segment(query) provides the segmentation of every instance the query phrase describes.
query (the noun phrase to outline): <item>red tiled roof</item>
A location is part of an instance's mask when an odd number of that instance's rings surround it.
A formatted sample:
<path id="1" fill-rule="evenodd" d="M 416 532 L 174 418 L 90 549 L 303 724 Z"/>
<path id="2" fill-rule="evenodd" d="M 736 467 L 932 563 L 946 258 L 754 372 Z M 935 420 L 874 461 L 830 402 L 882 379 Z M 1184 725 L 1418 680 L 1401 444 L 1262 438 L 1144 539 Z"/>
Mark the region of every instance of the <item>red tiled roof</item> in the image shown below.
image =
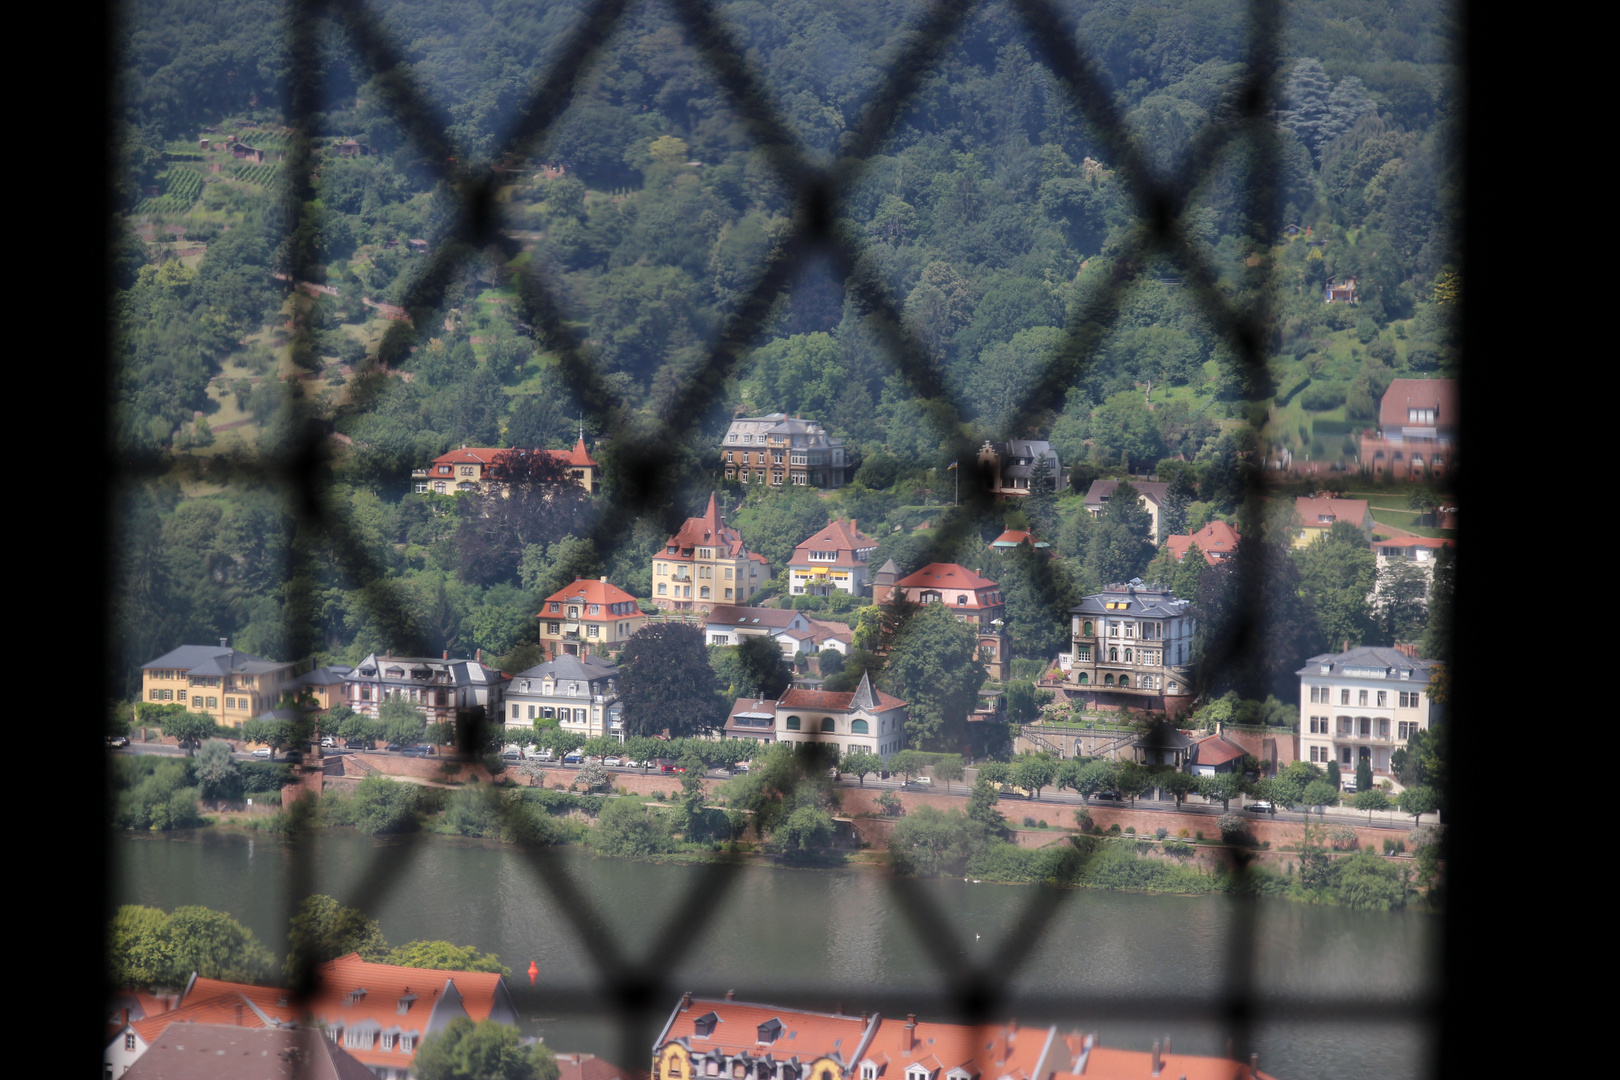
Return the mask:
<path id="1" fill-rule="evenodd" d="M 842 519 L 836 519 L 825 527 L 797 546 L 790 563 L 790 567 L 813 566 L 838 566 L 849 567 L 866 565 L 854 558 L 853 551 L 875 547 L 877 540 L 858 532 L 854 518 L 846 522 Z M 808 554 L 812 552 L 838 552 L 837 558 L 832 561 L 810 559 Z"/>
<path id="2" fill-rule="evenodd" d="M 997 583 L 957 564 L 945 563 L 931 563 L 894 583 L 896 588 L 985 589 L 997 587 Z"/>
<path id="3" fill-rule="evenodd" d="M 592 1054 L 582 1053 L 557 1053 L 556 1058 L 559 1069 L 559 1080 L 646 1080 L 648 1073 L 644 1070 L 626 1070 Z"/>
<path id="4" fill-rule="evenodd" d="M 227 992 L 201 997 L 192 994 L 187 997 L 193 1001 L 167 1012 L 131 1022 L 130 1026 L 148 1046 L 153 1045 L 170 1025 L 177 1023 L 196 1023 L 217 1024 L 251 1028 L 263 1028 L 267 1026 L 255 1011 L 244 994 L 236 992 Z M 272 1019 L 288 1021 L 294 1018 L 284 1010 L 280 1010 L 284 1015 L 272 1015 Z"/>
<path id="5" fill-rule="evenodd" d="M 513 448 L 460 448 L 434 458 L 433 465 L 479 464 L 487 467 L 492 464 L 498 455 L 508 452 Z M 596 463 L 590 456 L 581 437 L 570 451 L 547 449 L 540 451 L 565 464 L 576 467 L 597 467 Z"/>
<path id="6" fill-rule="evenodd" d="M 755 553 L 746 552 L 740 532 L 724 524 L 719 513 L 715 496 L 712 492 L 705 511 L 701 517 L 688 518 L 679 531 L 666 541 L 665 548 L 674 547 L 678 550 L 672 555 L 661 552 L 655 557 L 664 558 L 691 559 L 695 556 L 682 553 L 700 546 L 714 547 L 723 551 L 725 557 L 741 557 L 746 555 L 761 562 L 766 561 Z"/>
<path id="7" fill-rule="evenodd" d="M 271 1017 L 285 1022 L 295 1020 L 296 1014 L 289 1002 L 288 993 L 286 989 L 222 981 L 199 976 L 193 980 L 181 1001 L 181 1005 L 197 1000 L 229 993 L 239 993 Z"/>
<path id="8" fill-rule="evenodd" d="M 967 1072 L 985 1077 L 1032 1077 L 1051 1029 L 1047 1027 L 1017 1028 L 1011 1025 L 990 1025 L 979 1027 L 918 1021 L 912 1032 L 903 1019 L 885 1016 L 862 1059 L 899 1066 L 883 1073 L 883 1080 L 904 1080 L 904 1070 L 915 1063 L 931 1069 L 948 1070 L 961 1067 Z"/>
<path id="9" fill-rule="evenodd" d="M 1218 765 L 1241 758 L 1245 751 L 1217 735 L 1199 741 L 1196 745 L 1196 765 Z"/>
<path id="10" fill-rule="evenodd" d="M 1347 521 L 1359 527 L 1364 520 L 1368 519 L 1369 505 L 1366 500 L 1342 499 L 1327 497 L 1298 497 L 1294 502 L 1304 528 L 1328 528 L 1337 521 Z M 1335 521 L 1326 523 L 1318 519 L 1324 515 L 1333 517 Z"/>
<path id="11" fill-rule="evenodd" d="M 1169 535 L 1164 543 L 1178 561 L 1183 558 L 1195 542 L 1208 563 L 1213 566 L 1217 564 L 1222 556 L 1229 555 L 1236 547 L 1241 538 L 1239 533 L 1225 522 L 1216 520 L 1208 523 L 1195 533 L 1188 535 Z"/>
<path id="12" fill-rule="evenodd" d="M 1455 426 L 1457 422 L 1457 382 L 1452 379 L 1396 379 L 1391 382 L 1380 403 L 1380 426 L 1387 433 L 1406 427 L 1409 422 L 1407 417 L 1409 409 L 1434 409 L 1436 413 L 1435 424 L 1414 426 Z"/>
<path id="13" fill-rule="evenodd" d="M 581 618 L 586 620 L 605 619 L 610 620 L 645 617 L 635 604 L 635 597 L 609 582 L 596 579 L 576 579 L 573 583 L 546 598 L 541 611 L 536 614 L 541 617 L 548 614 L 544 605 L 552 602 L 603 605 L 603 611 L 597 615 L 587 615 L 582 611 Z M 628 612 L 617 614 L 607 612 L 607 604 L 629 603 L 631 607 Z"/>
<path id="14" fill-rule="evenodd" d="M 813 711 L 850 711 L 855 692 L 812 691 L 794 688 L 787 691 L 778 704 L 783 708 L 798 708 Z M 882 711 L 906 706 L 906 702 L 873 688 Z"/>
<path id="15" fill-rule="evenodd" d="M 1059 1069 L 1047 1080 L 1142 1080 L 1152 1075 L 1152 1053 L 1147 1051 L 1131 1051 L 1094 1045 L 1088 1053 L 1083 1076 Z M 1221 1058 L 1174 1054 L 1161 1054 L 1160 1078 L 1184 1078 L 1188 1080 L 1273 1080 L 1266 1073 L 1251 1071 L 1246 1063 Z"/>
<path id="16" fill-rule="evenodd" d="M 408 1032 L 414 1029 L 426 1036 L 429 1016 L 452 980 L 467 1015 L 475 1022 L 487 1020 L 495 1008 L 502 978 L 498 973 L 482 973 L 406 967 L 366 962 L 354 953 L 320 965 L 320 990 L 308 1004 L 308 1011 L 328 1027 L 340 1023 L 349 1029 L 370 1020 L 385 1030 L 396 1027 Z M 408 1054 L 399 1049 L 383 1050 L 379 1041 L 370 1048 L 344 1046 L 345 1050 L 364 1064 L 405 1067 L 414 1059 L 414 1050 Z M 405 1015 L 399 1013 L 399 1000 L 409 992 L 417 997 Z M 350 995 L 355 989 L 365 989 L 366 995 L 351 1004 Z"/>
<path id="17" fill-rule="evenodd" d="M 866 1026 L 860 1018 L 808 1012 L 723 1000 L 694 999 L 688 1008 L 678 1010 L 663 1038 L 663 1043 L 685 1038 L 694 1051 L 704 1052 L 718 1049 L 730 1056 L 745 1051 L 755 1056 L 763 1052 L 757 1041 L 759 1026 L 776 1018 L 784 1027 L 774 1045 L 764 1049 L 777 1054 L 793 1054 L 806 1061 L 834 1052 L 834 1042 L 841 1040 L 841 1048 L 847 1056 L 857 1047 Z M 696 1035 L 695 1020 L 714 1012 L 720 1018 L 709 1037 Z"/>
<path id="18" fill-rule="evenodd" d="M 853 635 L 851 628 L 844 624 L 823 622 L 809 617 L 810 626 L 819 640 L 832 639 L 837 639 L 847 644 L 852 643 Z"/>
<path id="19" fill-rule="evenodd" d="M 1456 546 L 1456 540 L 1451 538 L 1434 538 L 1410 536 L 1371 542 L 1373 548 L 1402 548 L 1421 547 L 1433 549 Z"/>

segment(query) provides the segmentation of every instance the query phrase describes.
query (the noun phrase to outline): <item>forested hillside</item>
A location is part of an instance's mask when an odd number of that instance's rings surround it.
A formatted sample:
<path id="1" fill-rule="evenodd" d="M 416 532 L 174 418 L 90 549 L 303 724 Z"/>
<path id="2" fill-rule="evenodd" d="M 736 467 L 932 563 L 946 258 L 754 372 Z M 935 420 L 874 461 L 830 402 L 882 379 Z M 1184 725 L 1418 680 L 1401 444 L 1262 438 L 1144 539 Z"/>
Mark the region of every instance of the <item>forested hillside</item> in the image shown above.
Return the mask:
<path id="1" fill-rule="evenodd" d="M 788 225 L 791 209 L 767 153 L 676 20 L 660 4 L 634 4 L 584 74 L 555 128 L 530 155 L 502 156 L 507 132 L 584 5 L 373 1 L 400 66 L 373 74 L 335 22 L 316 24 L 324 92 L 310 126 L 313 166 L 306 207 L 287 178 L 289 49 L 282 5 L 263 0 L 134 2 L 123 57 L 115 427 L 119 444 L 169 471 L 129 497 L 116 641 L 134 664 L 184 641 L 228 637 L 250 652 L 354 657 L 375 648 L 508 654 L 532 637 L 534 604 L 563 573 L 604 573 L 641 596 L 664 524 L 645 516 L 604 552 L 561 523 L 493 579 L 453 501 L 410 494 L 410 471 L 456 445 L 569 446 L 582 425 L 615 488 L 608 416 L 586 409 L 557 368 L 556 346 L 524 319 L 513 275 L 535 270 L 629 415 L 655 413 L 700 362 Z M 717 441 L 730 415 L 783 411 L 817 418 L 854 449 L 854 483 L 832 500 L 801 492 L 753 492 L 735 519 L 757 550 L 783 552 L 835 512 L 858 517 L 903 564 L 925 548 L 930 509 L 948 501 L 954 437 L 1046 436 L 1083 477 L 1180 469 L 1187 529 L 1237 510 L 1243 464 L 1283 450 L 1339 461 L 1391 378 L 1453 371 L 1459 162 L 1453 14 L 1440 2 L 1287 4 L 1276 109 L 1278 217 L 1248 217 L 1251 146 L 1236 144 L 1195 192 L 1181 226 L 1217 270 L 1219 290 L 1240 308 L 1269 297 L 1270 386 L 1245 389 L 1231 345 L 1212 326 L 1174 258 L 1129 255 L 1139 208 L 1104 140 L 1078 116 L 1007 7 L 989 3 L 970 16 L 837 209 L 842 225 L 864 242 L 863 266 L 888 288 L 945 391 L 927 399 L 899 374 L 863 306 L 820 261 L 807 262 L 711 408 L 664 448 L 685 479 L 666 493 L 674 513 L 694 512 L 717 480 Z M 1213 1 L 1065 5 L 1145 160 L 1167 174 L 1200 130 L 1231 115 L 1246 53 L 1243 8 Z M 921 7 L 917 2 L 720 3 L 718 12 L 806 153 L 825 161 L 843 152 Z M 1004 575 L 1009 593 L 1042 598 L 1010 619 L 1020 652 L 1048 659 L 1064 632 L 1046 610 L 1062 598 L 1145 570 L 1153 552 L 1136 521 L 1089 522 L 1070 496 L 1032 504 L 1024 515 L 1063 556 L 1053 569 L 997 566 L 982 546 L 1005 522 L 983 522 L 959 560 Z M 432 107 L 461 163 L 500 163 L 498 203 L 518 254 L 471 253 L 431 308 L 412 289 L 455 224 L 455 198 L 425 146 L 393 110 L 390 80 L 408 82 Z M 333 502 L 350 516 L 354 551 L 341 558 L 289 525 L 273 488 L 231 468 L 285 447 L 306 420 L 331 433 Z M 1135 283 L 1080 378 L 1017 431 L 1005 426 L 1074 317 L 1126 257 Z M 1324 304 L 1326 282 L 1356 276 L 1359 304 Z M 264 162 L 232 156 L 235 143 L 263 152 Z M 299 272 L 326 293 L 290 289 Z"/>

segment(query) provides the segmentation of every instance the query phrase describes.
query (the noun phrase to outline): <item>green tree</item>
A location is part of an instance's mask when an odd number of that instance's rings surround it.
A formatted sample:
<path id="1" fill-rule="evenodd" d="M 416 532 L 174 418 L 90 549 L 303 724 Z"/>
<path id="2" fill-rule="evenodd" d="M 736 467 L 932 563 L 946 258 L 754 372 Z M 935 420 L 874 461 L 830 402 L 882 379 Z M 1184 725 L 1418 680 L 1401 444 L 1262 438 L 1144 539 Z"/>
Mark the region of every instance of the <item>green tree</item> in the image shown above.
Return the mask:
<path id="1" fill-rule="evenodd" d="M 407 746 L 419 743 L 423 740 L 426 727 L 426 715 L 421 708 L 395 693 L 382 702 L 379 709 L 379 719 L 383 728 L 382 737 L 390 744 Z"/>
<path id="2" fill-rule="evenodd" d="M 1444 661 L 1450 660 L 1453 637 L 1453 619 L 1456 567 L 1455 548 L 1443 547 L 1437 552 L 1429 588 L 1427 611 L 1427 626 L 1420 646 L 1422 655 Z"/>
<path id="3" fill-rule="evenodd" d="M 1051 785 L 1057 777 L 1058 764 L 1048 757 L 1041 755 L 1022 755 L 1014 765 L 1014 782 L 1016 786 L 1031 791 L 1036 799 L 1039 799 L 1041 790 L 1045 787 Z"/>
<path id="4" fill-rule="evenodd" d="M 1084 762 L 1077 770 L 1070 786 L 1078 793 L 1082 795 L 1083 804 L 1088 804 L 1090 797 L 1100 791 L 1114 790 L 1118 784 L 1116 767 L 1109 762 L 1099 758 Z"/>
<path id="5" fill-rule="evenodd" d="M 231 799 L 239 797 L 241 793 L 240 769 L 231 756 L 231 745 L 223 740 L 211 739 L 202 744 L 197 756 L 195 773 L 204 798 Z"/>
<path id="6" fill-rule="evenodd" d="M 1373 635 L 1375 626 L 1368 600 L 1376 582 L 1376 562 L 1365 536 L 1353 523 L 1339 521 L 1298 553 L 1301 583 L 1307 598 L 1315 609 L 1317 620 L 1328 647 L 1338 649 L 1345 640 L 1355 646 Z"/>
<path id="7" fill-rule="evenodd" d="M 1389 809 L 1391 804 L 1384 792 L 1375 788 L 1368 787 L 1359 789 L 1350 801 L 1354 809 L 1367 811 L 1370 825 L 1373 811 L 1383 811 Z"/>
<path id="8" fill-rule="evenodd" d="M 907 749 L 890 754 L 887 764 L 888 770 L 891 774 L 903 776 L 908 781 L 923 772 L 927 760 L 920 752 Z"/>
<path id="9" fill-rule="evenodd" d="M 776 640 L 768 635 L 747 635 L 735 646 L 715 648 L 717 678 L 729 677 L 729 685 L 725 691 L 728 701 L 746 697 L 776 699 L 792 684 L 792 670 Z"/>
<path id="10" fill-rule="evenodd" d="M 989 834 L 999 838 L 1005 837 L 1009 832 L 1006 820 L 999 810 L 998 803 L 998 793 L 996 785 L 984 777 L 981 769 L 981 774 L 975 783 L 969 797 L 967 813 L 969 818 L 983 826 Z"/>
<path id="11" fill-rule="evenodd" d="M 967 717 L 977 703 L 977 694 L 986 677 L 983 665 L 977 661 L 977 635 L 943 604 L 923 605 L 897 632 L 880 680 L 883 689 L 908 703 L 907 737 L 914 746 L 935 751 L 958 752 L 965 742 Z"/>
<path id="12" fill-rule="evenodd" d="M 842 772 L 853 774 L 857 776 L 860 786 L 864 787 L 864 776 L 870 773 L 879 773 L 883 767 L 883 760 L 878 755 L 862 751 L 857 751 L 846 755 L 840 766 Z"/>
<path id="13" fill-rule="evenodd" d="M 1235 772 L 1201 776 L 1197 778 L 1197 789 L 1199 794 L 1207 799 L 1219 799 L 1223 805 L 1223 812 L 1230 810 L 1230 801 L 1242 794 L 1246 787 L 1243 776 Z"/>
<path id="14" fill-rule="evenodd" d="M 361 831 L 373 835 L 411 831 L 415 828 L 420 789 L 417 785 L 395 781 L 383 776 L 366 776 L 357 786 L 346 807 L 349 823 Z"/>
<path id="15" fill-rule="evenodd" d="M 136 905 L 124 905 L 117 910 L 109 926 L 108 951 L 110 984 L 115 987 L 149 988 L 172 983 L 174 966 L 170 941 L 166 931 L 168 915 L 160 909 Z"/>
<path id="16" fill-rule="evenodd" d="M 943 874 L 955 875 L 961 872 L 973 850 L 975 834 L 983 836 L 984 828 L 960 811 L 942 811 L 932 806 L 922 806 L 896 823 L 889 842 L 890 860 L 898 872 L 915 876 L 933 877 Z"/>
<path id="17" fill-rule="evenodd" d="M 650 814 L 644 804 L 632 799 L 613 799 L 605 804 L 590 834 L 590 844 L 602 854 L 623 857 L 641 857 L 668 852 L 674 847 L 669 820 L 662 814 Z"/>
<path id="18" fill-rule="evenodd" d="M 1173 795 L 1177 808 L 1181 807 L 1187 795 L 1199 789 L 1198 778 L 1183 772 L 1173 770 L 1159 775 L 1158 782 L 1160 788 L 1169 792 Z"/>
<path id="19" fill-rule="evenodd" d="M 312 975 L 316 965 L 356 952 L 364 960 L 384 963 L 390 949 L 377 921 L 356 909 L 343 907 L 330 896 L 314 895 L 304 899 L 291 921 L 289 933 L 289 954 L 286 964 L 286 976 L 297 986 Z"/>
<path id="20" fill-rule="evenodd" d="M 523 1044 L 518 1028 L 488 1020 L 477 1023 L 464 1016 L 453 1019 L 443 1030 L 423 1038 L 412 1065 L 412 1072 L 422 1080 L 558 1080 L 560 1072 L 554 1053 L 542 1044 Z"/>
<path id="21" fill-rule="evenodd" d="M 166 917 L 159 909 L 125 906 L 114 917 L 110 935 L 112 974 L 115 986 L 159 986 L 182 988 L 193 972 L 207 978 L 250 983 L 268 978 L 273 968 L 273 957 L 251 932 L 227 914 L 196 906 L 179 907 Z"/>
<path id="22" fill-rule="evenodd" d="M 203 740 L 213 737 L 217 732 L 218 726 L 210 715 L 186 711 L 163 716 L 161 723 L 164 736 L 176 738 L 180 746 L 188 749 L 188 757 L 191 749 L 200 746 Z"/>
<path id="23" fill-rule="evenodd" d="M 1144 767 L 1132 762 L 1122 762 L 1116 772 L 1116 787 L 1120 794 L 1130 800 L 1133 808 L 1135 799 L 1152 788 L 1155 782 L 1154 775 Z"/>
<path id="24" fill-rule="evenodd" d="M 1414 641 L 1420 637 L 1427 624 L 1426 600 L 1428 583 L 1423 572 L 1417 565 L 1400 559 L 1378 572 L 1376 597 L 1377 623 L 1382 636 L 1388 640 L 1397 642 Z"/>
<path id="25" fill-rule="evenodd" d="M 719 706 L 719 684 L 705 648 L 701 629 L 677 623 L 656 623 L 643 628 L 630 638 L 620 656 L 620 686 L 626 735 L 655 736 L 666 731 L 672 738 L 703 734 L 723 726 L 725 717 Z"/>
<path id="26" fill-rule="evenodd" d="M 1438 793 L 1434 788 L 1422 785 L 1407 788 L 1401 792 L 1398 801 L 1399 810 L 1403 813 L 1413 815 L 1415 824 L 1420 823 L 1422 814 L 1434 812 L 1440 808 L 1440 801 Z"/>
<path id="27" fill-rule="evenodd" d="M 773 845 L 790 857 L 803 858 L 825 848 L 832 838 L 834 826 L 831 816 L 818 806 L 801 805 L 791 813 L 772 836 Z"/>
<path id="28" fill-rule="evenodd" d="M 1337 805 L 1339 801 L 1339 794 L 1338 789 L 1325 779 L 1313 780 L 1304 787 L 1299 801 L 1308 806 L 1314 806 L 1318 808 L 1319 815 L 1325 814 L 1325 807 Z"/>
<path id="29" fill-rule="evenodd" d="M 510 977 L 511 970 L 503 965 L 495 953 L 483 953 L 471 946 L 459 946 L 447 941 L 419 940 L 393 949 L 383 962 L 397 966 L 455 971 L 499 973 Z"/>
<path id="30" fill-rule="evenodd" d="M 622 747 L 616 737 L 604 735 L 588 738 L 579 749 L 586 758 L 595 758 L 600 762 L 604 762 L 607 756 L 620 753 Z"/>
<path id="31" fill-rule="evenodd" d="M 1356 788 L 1358 793 L 1373 790 L 1373 774 L 1370 759 L 1365 756 L 1358 759 L 1356 770 Z"/>
<path id="32" fill-rule="evenodd" d="M 934 767 L 934 777 L 944 782 L 948 794 L 951 790 L 952 782 L 963 780 L 965 775 L 965 767 L 959 755 L 948 755 L 936 760 Z"/>

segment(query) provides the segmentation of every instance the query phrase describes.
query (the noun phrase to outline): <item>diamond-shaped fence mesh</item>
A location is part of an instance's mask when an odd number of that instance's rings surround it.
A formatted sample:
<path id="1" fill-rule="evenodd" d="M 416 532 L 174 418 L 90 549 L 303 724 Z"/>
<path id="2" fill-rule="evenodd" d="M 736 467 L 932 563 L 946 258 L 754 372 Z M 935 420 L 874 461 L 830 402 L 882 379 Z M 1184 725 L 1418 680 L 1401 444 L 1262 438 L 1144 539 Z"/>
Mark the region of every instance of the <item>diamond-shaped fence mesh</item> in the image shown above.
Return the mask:
<path id="1" fill-rule="evenodd" d="M 708 0 L 670 0 L 669 14 L 763 157 L 788 209 L 788 220 L 697 362 L 639 411 L 616 390 L 601 357 L 570 316 L 568 299 L 538 260 L 526 258 L 503 215 L 497 162 L 534 156 L 557 125 L 605 44 L 635 6 L 623 0 L 589 2 L 557 42 L 495 148 L 459 146 L 428 82 L 412 74 L 395 39 L 363 0 L 294 0 L 285 8 L 287 232 L 319 225 L 313 132 L 323 103 L 323 19 L 334 25 L 371 74 L 382 105 L 453 196 L 450 213 L 401 307 L 417 320 L 440 309 L 456 276 L 470 261 L 484 260 L 515 285 L 519 318 L 553 357 L 591 427 L 611 449 L 589 536 L 604 559 L 623 544 L 640 516 L 674 533 L 685 511 L 668 494 L 687 481 L 680 458 L 666 450 L 711 417 L 803 266 L 818 261 L 840 280 L 900 377 L 916 397 L 950 403 L 933 434 L 961 461 L 974 461 L 978 446 L 963 435 L 964 404 L 908 327 L 902 304 L 867 257 L 870 240 L 847 222 L 845 204 L 933 69 L 981 5 L 964 0 L 923 4 L 890 50 L 883 77 L 831 156 L 809 151 L 779 110 L 768 71 L 757 68 L 736 27 Z M 1242 15 L 1246 43 L 1239 76 L 1216 91 L 1221 108 L 1185 142 L 1168 171 L 1150 162 L 1067 12 L 1049 0 L 1010 0 L 1033 57 L 1051 72 L 1065 107 L 1093 133 L 1128 194 L 1136 218 L 1105 280 L 1070 309 L 1061 344 L 1027 377 L 1018 403 L 1003 414 L 1001 439 L 1021 434 L 1094 363 L 1132 289 L 1155 259 L 1168 259 L 1250 386 L 1265 384 L 1274 291 L 1269 279 L 1251 285 L 1240 304 L 1221 288 L 1210 251 L 1188 228 L 1202 186 L 1236 146 L 1244 149 L 1246 216 L 1257 222 L 1278 218 L 1277 100 L 1284 12 L 1276 0 L 1250 0 Z M 1004 939 L 976 955 L 935 894 L 911 877 L 886 876 L 891 906 L 921 944 L 935 977 L 900 994 L 891 989 L 797 979 L 788 993 L 794 1000 L 853 1003 L 891 1015 L 913 1012 L 992 1026 L 1011 1016 L 1210 1024 L 1244 1049 L 1259 1024 L 1430 1025 L 1438 1013 L 1433 993 L 1338 993 L 1328 979 L 1307 993 L 1273 991 L 1257 979 L 1260 902 L 1239 888 L 1222 931 L 1224 960 L 1218 992 L 1047 994 L 1018 979 L 1037 952 L 1086 947 L 1051 935 L 1074 888 L 1032 885 Z M 513 980 L 514 997 L 524 1016 L 613 1018 L 620 1026 L 620 1064 L 643 1068 L 651 1036 L 683 990 L 671 975 L 723 911 L 744 864 L 721 856 L 696 871 L 685 894 L 666 907 L 642 948 L 606 920 L 569 857 L 544 847 L 521 852 L 530 888 L 563 918 L 582 951 L 590 989 Z M 215 465 L 209 482 L 271 486 L 300 537 L 286 580 L 308 580 L 299 560 L 324 559 L 355 587 L 376 623 L 402 628 L 401 649 L 430 635 L 412 626 L 412 607 L 358 534 L 353 508 L 333 497 L 326 429 L 304 416 L 280 449 Z M 1247 606 L 1230 621 L 1216 664 L 1248 665 L 1265 643 L 1265 559 L 1241 562 Z M 423 839 L 407 834 L 371 863 L 341 903 L 367 912 L 409 886 Z M 957 507 L 941 509 L 931 547 L 942 554 L 999 511 L 988 488 L 965 482 Z M 293 841 L 285 873 L 288 912 L 315 891 L 314 845 Z M 315 652 L 308 590 L 286 594 L 287 637 L 298 656 Z M 124 486 L 164 473 L 170 462 L 157 454 L 125 456 Z M 311 956 L 294 957 L 293 993 L 308 996 L 318 976 Z M 293 244 L 289 278 L 317 277 L 312 246 Z M 483 737 L 463 731 L 459 759 L 476 762 Z M 359 370 L 355 400 L 388 374 Z M 1263 494 L 1264 476 L 1254 467 L 1246 473 L 1250 503 Z M 771 1001 L 774 987 L 763 984 L 740 996 Z M 299 324 L 291 344 L 314 332 Z"/>

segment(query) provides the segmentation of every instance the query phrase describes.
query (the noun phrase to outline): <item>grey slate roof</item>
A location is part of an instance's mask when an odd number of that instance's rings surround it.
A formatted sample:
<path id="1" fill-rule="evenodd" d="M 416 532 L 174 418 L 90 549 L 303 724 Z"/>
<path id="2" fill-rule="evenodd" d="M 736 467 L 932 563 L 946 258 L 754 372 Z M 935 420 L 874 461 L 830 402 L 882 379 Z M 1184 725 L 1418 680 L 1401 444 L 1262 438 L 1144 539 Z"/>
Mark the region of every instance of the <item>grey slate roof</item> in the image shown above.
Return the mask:
<path id="1" fill-rule="evenodd" d="M 345 665 L 334 665 L 315 669 L 296 679 L 298 685 L 321 686 L 342 684 L 353 669 Z"/>
<path id="2" fill-rule="evenodd" d="M 144 665 L 141 669 L 180 669 L 192 674 L 220 676 L 237 673 L 256 674 L 285 667 L 285 663 L 271 660 L 225 646 L 183 645 Z"/>
<path id="3" fill-rule="evenodd" d="M 879 710 L 880 706 L 870 680 L 868 672 L 863 671 L 862 679 L 851 701 L 851 708 L 873 711 Z"/>
<path id="4" fill-rule="evenodd" d="M 732 605 L 716 605 L 706 619 L 706 625 L 714 627 L 758 627 L 780 629 L 789 627 L 802 613 L 796 610 Z"/>
<path id="5" fill-rule="evenodd" d="M 243 1080 L 375 1080 L 373 1072 L 315 1028 L 256 1029 L 223 1024 L 173 1023 L 123 1075 L 131 1080 L 215 1080 L 226 1075 Z"/>
<path id="6" fill-rule="evenodd" d="M 1321 676 L 1323 664 L 1331 669 L 1325 674 L 1345 676 L 1347 668 L 1369 670 L 1382 673 L 1366 675 L 1358 674 L 1350 677 L 1376 678 L 1381 677 L 1394 681 L 1427 684 L 1430 669 L 1438 661 L 1409 656 L 1390 647 L 1374 646 L 1359 646 L 1346 652 L 1321 654 L 1310 658 L 1295 674 Z M 1411 673 L 1404 679 L 1400 675 L 1404 671 Z"/>
<path id="7" fill-rule="evenodd" d="M 546 678 L 591 681 L 615 677 L 620 673 L 617 666 L 593 657 L 582 658 L 565 654 L 519 673 L 515 678 L 534 679 Z"/>
<path id="8" fill-rule="evenodd" d="M 1125 586 L 1110 587 L 1102 593 L 1084 597 L 1079 605 L 1070 609 L 1071 613 L 1100 616 L 1128 615 L 1155 618 L 1170 618 L 1190 613 L 1191 602 L 1174 597 L 1171 590 L 1150 585 L 1136 588 Z M 1104 603 L 1126 601 L 1128 608 L 1108 610 Z"/>
<path id="9" fill-rule="evenodd" d="M 476 661 L 452 659 L 386 656 L 379 659 L 374 653 L 369 655 L 345 676 L 345 681 L 393 682 L 414 683 L 422 680 L 412 680 L 411 671 L 425 669 L 434 672 L 448 672 L 457 686 L 498 684 L 506 679 L 503 674 Z M 389 676 L 384 673 L 390 667 L 400 667 L 404 672 L 404 676 Z M 369 675 L 365 674 L 368 668 L 373 672 Z"/>
<path id="10" fill-rule="evenodd" d="M 1086 493 L 1084 504 L 1089 508 L 1101 507 L 1106 500 L 1110 499 L 1120 483 L 1128 482 L 1142 495 L 1162 506 L 1166 501 L 1169 484 L 1165 482 L 1094 480 Z"/>

